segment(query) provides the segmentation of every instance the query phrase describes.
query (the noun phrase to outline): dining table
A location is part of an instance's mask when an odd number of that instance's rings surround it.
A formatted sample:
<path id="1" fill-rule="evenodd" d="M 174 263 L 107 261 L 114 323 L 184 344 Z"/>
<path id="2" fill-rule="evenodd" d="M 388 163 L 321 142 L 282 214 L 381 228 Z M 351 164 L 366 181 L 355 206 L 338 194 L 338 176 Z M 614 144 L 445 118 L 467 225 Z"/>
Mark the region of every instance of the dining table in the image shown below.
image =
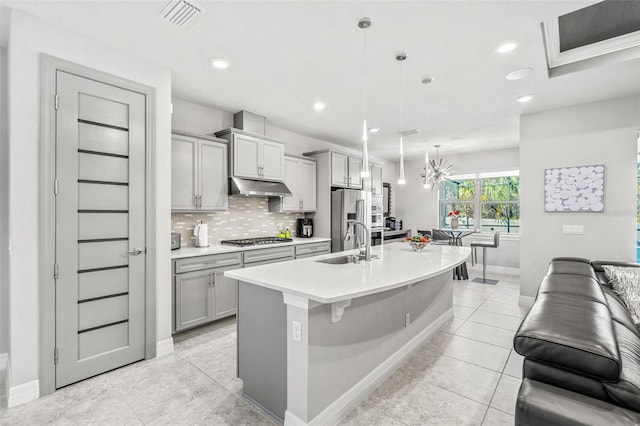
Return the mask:
<path id="1" fill-rule="evenodd" d="M 462 240 L 463 238 L 476 232 L 474 229 L 462 229 L 442 228 L 438 230 L 442 232 L 449 236 L 449 245 L 461 246 L 463 245 Z M 457 267 L 453 269 L 453 280 L 468 280 L 469 278 L 466 262 L 464 262 Z"/>

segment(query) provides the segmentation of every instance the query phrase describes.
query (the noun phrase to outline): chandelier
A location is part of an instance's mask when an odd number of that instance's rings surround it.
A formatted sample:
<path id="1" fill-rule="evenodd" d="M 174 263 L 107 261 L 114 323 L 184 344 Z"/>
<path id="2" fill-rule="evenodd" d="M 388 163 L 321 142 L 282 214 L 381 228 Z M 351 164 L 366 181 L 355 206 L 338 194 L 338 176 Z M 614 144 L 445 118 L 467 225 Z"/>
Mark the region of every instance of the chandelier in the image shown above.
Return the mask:
<path id="1" fill-rule="evenodd" d="M 439 187 L 445 181 L 450 180 L 451 173 L 453 172 L 451 164 L 447 164 L 445 160 L 439 158 L 439 149 L 440 145 L 435 145 L 436 149 L 436 160 L 428 160 L 428 151 L 425 157 L 425 164 L 423 168 L 424 172 L 421 176 L 423 179 L 423 184 L 425 188 L 431 188 L 432 190 Z"/>

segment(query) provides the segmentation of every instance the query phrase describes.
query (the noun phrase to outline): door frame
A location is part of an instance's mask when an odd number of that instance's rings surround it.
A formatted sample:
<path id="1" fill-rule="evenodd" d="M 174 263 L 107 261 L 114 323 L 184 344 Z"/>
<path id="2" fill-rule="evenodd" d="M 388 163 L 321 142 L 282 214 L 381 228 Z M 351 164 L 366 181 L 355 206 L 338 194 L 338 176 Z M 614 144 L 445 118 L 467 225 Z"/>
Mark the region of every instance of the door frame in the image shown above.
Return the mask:
<path id="1" fill-rule="evenodd" d="M 41 54 L 41 134 L 39 152 L 39 161 L 41 170 L 39 194 L 41 202 L 39 224 L 40 247 L 39 252 L 39 278 L 40 372 L 39 377 L 40 397 L 56 391 L 54 354 L 55 344 L 55 281 L 53 275 L 55 255 L 55 198 L 54 194 L 55 164 L 56 118 L 54 105 L 56 89 L 56 72 L 62 71 L 105 84 L 136 92 L 145 95 L 146 138 L 145 143 L 146 178 L 145 215 L 146 225 L 145 234 L 146 255 L 145 266 L 145 359 L 156 357 L 156 236 L 157 215 L 154 208 L 156 197 L 155 172 L 155 152 L 156 92 L 155 88 L 138 83 L 45 54 Z"/>

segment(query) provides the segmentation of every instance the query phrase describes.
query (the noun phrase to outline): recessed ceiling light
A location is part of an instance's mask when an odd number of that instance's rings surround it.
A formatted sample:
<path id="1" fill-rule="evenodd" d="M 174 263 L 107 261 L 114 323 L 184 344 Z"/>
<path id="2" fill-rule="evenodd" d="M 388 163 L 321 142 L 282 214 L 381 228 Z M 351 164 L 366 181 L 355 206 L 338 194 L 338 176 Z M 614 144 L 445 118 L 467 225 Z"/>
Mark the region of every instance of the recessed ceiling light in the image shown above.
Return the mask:
<path id="1" fill-rule="evenodd" d="M 313 108 L 317 111 L 322 111 L 326 108 L 326 104 L 322 102 L 319 101 L 314 103 Z"/>
<path id="2" fill-rule="evenodd" d="M 518 45 L 514 42 L 505 42 L 501 44 L 495 49 L 496 52 L 501 53 L 506 53 L 515 50 L 517 46 Z"/>
<path id="3" fill-rule="evenodd" d="M 374 133 L 376 133 L 380 131 L 380 128 L 378 127 L 371 127 L 373 128 L 369 128 L 369 132 Z"/>
<path id="4" fill-rule="evenodd" d="M 526 67 L 528 68 L 523 68 L 517 69 L 507 74 L 505 77 L 508 80 L 518 80 L 523 79 L 529 76 L 533 73 L 534 69 L 530 68 Z"/>
<path id="5" fill-rule="evenodd" d="M 224 58 L 220 58 L 216 57 L 211 59 L 210 62 L 213 67 L 220 69 L 226 69 L 230 67 L 232 63 L 228 60 Z"/>
<path id="6" fill-rule="evenodd" d="M 529 95 L 523 95 L 518 97 L 515 99 L 519 102 L 524 103 L 531 101 L 533 98 L 533 96 Z"/>

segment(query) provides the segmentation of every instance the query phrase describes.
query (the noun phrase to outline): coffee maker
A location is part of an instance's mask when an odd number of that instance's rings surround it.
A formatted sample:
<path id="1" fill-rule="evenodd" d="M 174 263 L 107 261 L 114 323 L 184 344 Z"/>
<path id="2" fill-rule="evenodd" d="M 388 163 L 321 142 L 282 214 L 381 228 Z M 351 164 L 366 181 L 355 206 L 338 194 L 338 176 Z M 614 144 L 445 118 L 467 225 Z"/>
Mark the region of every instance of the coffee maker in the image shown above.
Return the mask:
<path id="1" fill-rule="evenodd" d="M 297 219 L 296 236 L 304 238 L 309 238 L 313 236 L 313 220 L 306 218 Z"/>

